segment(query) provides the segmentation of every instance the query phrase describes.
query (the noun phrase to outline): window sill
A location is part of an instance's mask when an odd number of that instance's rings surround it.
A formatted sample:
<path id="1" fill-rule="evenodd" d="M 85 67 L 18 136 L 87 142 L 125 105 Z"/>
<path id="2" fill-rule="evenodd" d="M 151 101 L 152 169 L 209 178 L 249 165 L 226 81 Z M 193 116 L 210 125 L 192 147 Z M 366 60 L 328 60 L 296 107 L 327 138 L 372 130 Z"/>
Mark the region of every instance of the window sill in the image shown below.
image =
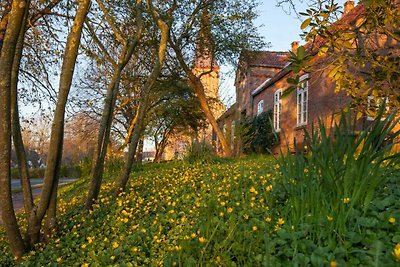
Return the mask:
<path id="1" fill-rule="evenodd" d="M 301 130 L 306 128 L 307 124 L 307 123 L 303 124 L 296 125 L 295 130 Z"/>

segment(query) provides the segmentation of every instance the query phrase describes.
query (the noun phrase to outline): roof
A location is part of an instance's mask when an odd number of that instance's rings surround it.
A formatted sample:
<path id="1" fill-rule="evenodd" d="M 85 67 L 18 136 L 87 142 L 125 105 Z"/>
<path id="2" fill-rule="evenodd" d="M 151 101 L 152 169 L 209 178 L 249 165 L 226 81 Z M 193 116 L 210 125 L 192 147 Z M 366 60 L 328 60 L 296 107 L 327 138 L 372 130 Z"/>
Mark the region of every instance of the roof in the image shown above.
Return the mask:
<path id="1" fill-rule="evenodd" d="M 218 122 L 230 116 L 236 112 L 237 108 L 237 103 L 234 103 L 231 107 L 227 108 L 229 109 L 223 113 L 217 120 Z"/>
<path id="2" fill-rule="evenodd" d="M 260 66 L 278 68 L 283 68 L 286 64 L 289 58 L 290 54 L 289 52 L 273 51 L 244 51 L 241 55 L 241 61 L 245 61 L 249 66 Z"/>
<path id="3" fill-rule="evenodd" d="M 332 34 L 333 34 L 348 28 L 351 26 L 354 26 L 354 24 L 357 24 L 358 20 L 364 16 L 366 12 L 366 11 L 365 7 L 363 3 L 360 3 L 357 5 L 351 10 L 346 14 L 345 14 L 332 25 L 330 30 Z M 305 44 L 305 48 L 309 50 L 313 50 L 318 48 L 322 46 L 325 42 L 325 40 L 322 36 L 317 36 L 314 41 L 309 41 L 309 42 Z"/>
<path id="4" fill-rule="evenodd" d="M 335 33 L 342 30 L 347 28 L 351 25 L 356 24 L 359 19 L 363 17 L 366 11 L 365 7 L 363 3 L 360 3 L 351 10 L 346 14 L 345 14 L 338 20 L 333 24 L 331 32 Z M 275 76 L 270 79 L 267 79 L 264 83 L 250 93 L 253 97 L 257 95 L 281 79 L 287 74 L 292 71 L 289 69 L 290 64 L 286 64 L 281 71 L 276 74 Z M 307 50 L 313 52 L 324 44 L 325 42 L 324 38 L 320 36 L 316 36 L 315 40 L 309 42 L 304 45 Z"/>

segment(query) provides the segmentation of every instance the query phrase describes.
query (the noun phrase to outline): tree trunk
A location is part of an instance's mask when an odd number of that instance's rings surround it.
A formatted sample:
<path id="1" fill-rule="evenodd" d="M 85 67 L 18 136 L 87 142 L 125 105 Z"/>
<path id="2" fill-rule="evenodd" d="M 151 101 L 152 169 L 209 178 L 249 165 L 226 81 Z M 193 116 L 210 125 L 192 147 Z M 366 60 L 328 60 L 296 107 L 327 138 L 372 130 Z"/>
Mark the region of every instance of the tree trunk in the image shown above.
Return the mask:
<path id="1" fill-rule="evenodd" d="M 141 164 L 142 162 L 143 153 L 144 143 L 144 137 L 143 134 L 139 140 L 138 148 L 136 152 L 135 159 L 136 163 Z"/>
<path id="2" fill-rule="evenodd" d="M 84 22 L 90 7 L 90 0 L 79 0 L 78 7 L 71 30 L 68 35 L 65 50 L 59 85 L 59 92 L 53 121 L 48 155 L 46 163 L 46 169 L 44 177 L 43 188 L 38 206 L 33 209 L 29 217 L 33 220 L 28 225 L 27 234 L 30 239 L 29 242 L 33 244 L 37 243 L 40 231 L 40 225 L 48 209 L 53 195 L 56 199 L 56 188 L 58 184 L 62 153 L 64 130 L 64 123 L 65 109 L 72 81 L 82 31 Z M 56 217 L 53 217 L 48 220 L 56 221 Z M 56 216 L 52 213 L 48 216 Z"/>
<path id="3" fill-rule="evenodd" d="M 19 259 L 25 251 L 25 247 L 23 241 L 16 219 L 12 201 L 11 188 L 10 162 L 11 148 L 11 78 L 13 62 L 17 43 L 22 26 L 25 9 L 29 8 L 25 0 L 14 0 L 11 8 L 9 20 L 7 26 L 0 55 L 0 148 L 0 204 L 4 226 L 13 256 Z"/>
<path id="4" fill-rule="evenodd" d="M 217 136 L 221 144 L 223 151 L 224 156 L 231 156 L 232 152 L 230 147 L 226 140 L 225 136 L 219 127 L 215 118 L 208 104 L 205 92 L 204 86 L 201 81 L 200 78 L 195 75 L 189 67 L 184 60 L 182 53 L 178 47 L 173 44 L 173 48 L 177 56 L 178 60 L 185 72 L 188 76 L 189 80 L 189 84 L 195 91 L 200 103 L 200 105 L 208 121 L 211 125 Z"/>
<path id="5" fill-rule="evenodd" d="M 46 221 L 44 227 L 44 238 L 46 242 L 50 241 L 55 231 L 57 231 L 57 218 L 56 214 L 57 210 L 57 197 L 58 187 L 59 186 L 55 185 L 51 197 L 48 210 L 47 209 L 47 214 Z"/>
<path id="6" fill-rule="evenodd" d="M 153 10 L 153 15 L 161 32 L 161 37 L 158 49 L 157 60 L 153 68 L 152 72 L 148 78 L 142 89 L 140 96 L 140 103 L 138 108 L 137 113 L 138 118 L 133 131 L 132 135 L 132 139 L 129 146 L 128 154 L 127 159 L 125 163 L 122 176 L 118 180 L 116 184 L 115 193 L 116 197 L 121 191 L 124 191 L 131 171 L 134 158 L 137 148 L 139 139 L 142 134 L 144 126 L 144 122 L 147 111 L 148 100 L 150 92 L 160 74 L 165 61 L 165 55 L 167 47 L 167 43 L 169 38 L 169 34 L 170 26 L 158 17 Z"/>
<path id="7" fill-rule="evenodd" d="M 104 163 L 108 145 L 109 143 L 109 137 L 111 128 L 113 111 L 114 110 L 117 94 L 119 87 L 119 83 L 122 69 L 118 66 L 115 72 L 111 82 L 108 87 L 101 121 L 98 136 L 98 141 L 94 153 L 91 172 L 91 181 L 86 202 L 86 209 L 89 210 L 91 209 L 95 201 L 98 197 L 100 191 L 102 180 L 104 167 Z"/>
<path id="8" fill-rule="evenodd" d="M 168 142 L 169 134 L 165 135 L 159 144 L 156 150 L 155 159 L 154 157 L 154 162 L 155 162 L 159 163 L 161 160 L 163 154 L 168 143 Z"/>
<path id="9" fill-rule="evenodd" d="M 140 6 L 141 1 L 137 1 L 136 5 L 137 19 L 137 23 L 138 29 L 135 38 L 124 43 L 124 46 L 120 55 L 118 64 L 114 64 L 114 73 L 112 81 L 108 87 L 99 132 L 97 145 L 94 152 L 94 158 L 92 163 L 91 176 L 92 178 L 86 201 L 85 208 L 88 210 L 92 209 L 93 204 L 97 199 L 100 192 L 104 168 L 104 163 L 111 129 L 112 119 L 114 109 L 120 82 L 122 71 L 128 63 L 132 57 L 133 53 L 140 41 L 143 27 L 142 14 Z M 116 36 L 120 34 L 115 31 Z"/>
<path id="10" fill-rule="evenodd" d="M 33 199 L 32 192 L 29 175 L 28 165 L 26 155 L 22 138 L 20 122 L 19 118 L 18 95 L 18 81 L 20 64 L 22 56 L 24 40 L 26 29 L 26 23 L 23 23 L 20 32 L 16 49 L 12 68 L 11 83 L 11 109 L 12 131 L 13 140 L 18 163 L 18 167 L 21 184 L 23 195 L 24 209 L 26 214 L 29 214 L 33 206 Z M 28 9 L 26 9 L 23 20 L 26 21 L 28 17 Z"/>

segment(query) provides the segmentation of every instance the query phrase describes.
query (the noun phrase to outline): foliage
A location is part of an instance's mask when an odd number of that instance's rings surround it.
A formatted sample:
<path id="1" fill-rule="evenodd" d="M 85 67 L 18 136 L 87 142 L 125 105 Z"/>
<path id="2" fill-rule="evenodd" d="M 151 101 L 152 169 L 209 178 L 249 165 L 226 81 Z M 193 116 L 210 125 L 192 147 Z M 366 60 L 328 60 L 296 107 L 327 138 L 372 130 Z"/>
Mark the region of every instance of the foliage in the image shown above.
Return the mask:
<path id="1" fill-rule="evenodd" d="M 247 117 L 242 119 L 239 124 L 238 134 L 242 143 L 243 152 L 247 154 L 258 153 L 271 153 L 271 149 L 274 145 L 279 144 L 278 137 L 274 131 L 272 123 L 272 111 L 270 110 L 253 118 Z"/>
<path id="2" fill-rule="evenodd" d="M 333 217 L 331 222 L 323 217 L 318 225 L 304 224 L 302 229 L 291 227 L 291 219 L 285 215 L 291 209 L 290 204 L 277 205 L 281 191 L 277 183 L 280 179 L 280 166 L 270 157 L 255 156 L 239 160 L 219 161 L 211 163 L 197 162 L 192 164 L 182 161 L 154 164 L 147 164 L 130 179 L 128 190 L 115 199 L 110 194 L 113 187 L 114 176 L 106 173 L 102 193 L 93 211 L 86 214 L 82 214 L 82 202 L 86 196 L 87 178 L 61 188 L 59 215 L 61 229 L 59 237 L 48 244 L 38 246 L 36 251 L 29 253 L 19 265 L 26 266 L 45 266 L 49 265 L 80 266 L 92 265 L 97 266 L 113 265 L 122 266 L 288 266 L 329 266 L 330 262 L 336 261 L 339 266 L 395 266 L 396 262 L 393 253 L 396 244 L 400 242 L 399 220 L 400 170 L 388 165 L 382 166 L 387 176 L 386 182 L 380 185 L 364 217 L 362 207 L 354 206 L 354 211 L 361 215 L 352 220 L 355 231 L 347 231 L 342 242 L 332 242 L 328 238 L 332 233 L 329 227 L 339 218 Z M 0 226 L 0 266 L 12 266 L 12 261 Z M 19 222 L 25 224 L 22 214 Z M 319 240 L 311 237 L 320 236 Z"/>
<path id="3" fill-rule="evenodd" d="M 205 117 L 200 107 L 200 103 L 192 90 L 188 86 L 187 84 L 175 79 L 160 81 L 155 89 L 153 95 L 157 99 L 153 101 L 158 104 L 149 112 L 146 135 L 154 142 L 156 151 L 155 162 L 159 161 L 165 148 L 169 143 L 170 139 L 175 135 L 195 136 L 199 130 L 205 126 Z"/>
<path id="4" fill-rule="evenodd" d="M 395 120 L 393 114 L 382 120 L 383 107 L 372 125 L 363 131 L 355 133 L 356 121 L 352 121 L 350 112 L 342 113 L 340 120 L 329 134 L 325 125 L 321 122 L 309 133 L 305 129 L 305 144 L 310 151 L 308 155 L 299 154 L 282 156 L 280 162 L 282 176 L 276 180 L 276 195 L 277 199 L 289 226 L 295 230 L 284 235 L 301 235 L 307 233 L 308 238 L 318 243 L 328 242 L 328 247 L 322 249 L 319 253 L 340 246 L 341 250 L 334 249 L 334 253 L 346 255 L 345 250 L 350 250 L 354 243 L 369 244 L 373 257 L 383 257 L 385 261 L 391 255 L 380 254 L 383 240 L 389 241 L 382 232 L 376 235 L 366 229 L 376 228 L 390 231 L 389 214 L 398 214 L 400 206 L 394 203 L 396 193 L 391 192 L 393 186 L 399 182 L 399 171 L 400 153 L 390 154 L 393 143 L 400 132 L 392 132 L 399 120 Z M 352 258 L 351 265 L 357 265 L 361 262 Z M 300 243 L 292 240 L 295 251 Z M 376 197 L 376 195 L 385 191 L 384 196 Z M 378 225 L 382 220 L 387 221 L 382 225 Z M 364 237 L 359 231 L 366 232 Z"/>
<path id="5" fill-rule="evenodd" d="M 210 144 L 203 140 L 202 142 L 193 141 L 191 145 L 190 145 L 185 153 L 184 160 L 190 163 L 203 162 L 203 163 L 212 162 L 215 157 L 214 149 L 213 148 Z"/>
<path id="6" fill-rule="evenodd" d="M 307 45 L 299 47 L 298 53 L 292 53 L 292 70 L 297 74 L 303 71 L 317 71 L 320 67 L 318 62 L 324 61 L 324 68 L 329 67 L 329 77 L 335 81 L 337 91 L 343 90 L 354 98 L 354 107 L 361 104 L 363 111 L 368 104 L 368 96 L 381 97 L 387 97 L 391 106 L 400 106 L 399 86 L 400 82 L 400 58 L 397 51 L 400 40 L 400 22 L 398 18 L 400 14 L 399 2 L 394 0 L 386 1 L 380 1 L 362 0 L 355 9 L 356 13 L 350 16 L 344 15 L 339 21 L 340 8 L 336 1 L 310 9 L 300 14 L 306 18 L 301 25 Z M 297 78 L 289 80 L 290 83 L 296 83 Z"/>

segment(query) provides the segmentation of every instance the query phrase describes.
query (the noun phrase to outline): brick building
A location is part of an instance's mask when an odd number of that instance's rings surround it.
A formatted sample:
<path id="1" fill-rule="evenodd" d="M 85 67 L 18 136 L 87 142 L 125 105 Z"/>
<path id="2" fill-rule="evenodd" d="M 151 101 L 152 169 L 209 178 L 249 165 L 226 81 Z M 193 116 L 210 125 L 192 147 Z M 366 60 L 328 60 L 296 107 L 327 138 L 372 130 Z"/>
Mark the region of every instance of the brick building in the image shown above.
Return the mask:
<path id="1" fill-rule="evenodd" d="M 313 61 L 313 72 L 300 74 L 300 81 L 297 89 L 282 99 L 282 94 L 289 86 L 287 79 L 294 76 L 290 68 L 289 53 L 285 52 L 270 52 L 266 51 L 254 52 L 242 52 L 239 62 L 235 80 L 236 94 L 236 103 L 224 114 L 218 120 L 219 125 L 224 131 L 228 140 L 238 153 L 239 145 L 234 136 L 235 124 L 242 118 L 246 116 L 255 116 L 268 110 L 273 110 L 273 122 L 275 131 L 279 134 L 281 142 L 280 148 L 285 149 L 295 150 L 294 143 L 301 144 L 304 137 L 304 128 L 310 131 L 313 123 L 315 124 L 320 119 L 328 126 L 332 125 L 332 114 L 347 106 L 353 100 L 345 91 L 335 92 L 335 83 L 328 75 L 330 71 L 327 67 L 327 59 L 323 56 L 317 56 Z M 337 30 L 356 24 L 361 20 L 365 10 L 364 6 L 360 4 L 354 7 L 354 1 L 347 1 L 345 5 L 345 11 L 342 17 L 336 24 Z M 395 41 L 384 40 L 383 46 L 399 51 L 399 44 Z M 304 46 L 309 50 L 313 47 L 324 44 L 324 40 L 320 38 Z M 363 128 L 369 123 L 371 118 L 364 116 L 359 122 L 358 127 Z M 292 51 L 296 51 L 299 42 L 292 42 Z"/>

